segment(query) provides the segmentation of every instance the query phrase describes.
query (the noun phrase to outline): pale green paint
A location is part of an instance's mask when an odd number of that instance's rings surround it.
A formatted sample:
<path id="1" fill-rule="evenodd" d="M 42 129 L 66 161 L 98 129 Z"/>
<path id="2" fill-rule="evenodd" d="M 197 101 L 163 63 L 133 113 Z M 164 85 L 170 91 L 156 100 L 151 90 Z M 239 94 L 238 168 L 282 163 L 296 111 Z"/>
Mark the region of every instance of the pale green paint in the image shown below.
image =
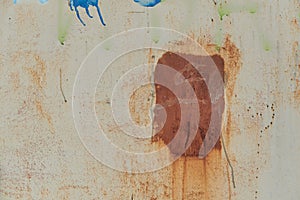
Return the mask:
<path id="1" fill-rule="evenodd" d="M 108 51 L 112 48 L 112 42 L 111 44 L 110 40 L 108 40 L 103 43 L 103 48 Z"/>
<path id="2" fill-rule="evenodd" d="M 264 35 L 263 34 L 262 39 L 263 48 L 265 51 L 269 51 L 273 48 L 272 47 L 270 40 Z"/>
<path id="3" fill-rule="evenodd" d="M 223 41 L 224 37 L 223 30 L 222 28 L 218 28 L 218 30 L 216 32 L 215 38 L 216 50 L 219 51 L 220 51 L 221 46 L 223 45 Z"/>
<path id="4" fill-rule="evenodd" d="M 263 47 L 265 51 L 270 51 L 271 49 L 271 45 L 269 41 L 264 41 L 263 43 Z"/>
<path id="5" fill-rule="evenodd" d="M 257 13 L 258 8 L 258 4 L 255 3 L 243 2 L 239 4 L 237 2 L 231 3 L 224 3 L 220 2 L 222 3 L 218 3 L 217 7 L 219 16 L 221 21 L 222 21 L 225 16 L 229 16 L 231 13 L 246 12 L 253 14 Z M 224 38 L 222 24 L 221 24 L 216 32 L 215 39 L 216 49 L 219 51 L 223 43 Z M 265 49 L 269 49 L 271 48 L 270 43 L 267 43 L 266 41 Z"/>
<path id="6" fill-rule="evenodd" d="M 64 10 L 65 2 L 61 0 L 59 1 L 58 18 L 58 38 L 59 42 L 63 45 L 66 39 L 67 34 L 70 27 L 71 26 L 73 17 L 67 12 Z"/>
<path id="7" fill-rule="evenodd" d="M 220 19 L 220 20 L 224 20 L 223 19 L 224 16 L 228 16 L 232 11 L 229 6 L 223 5 L 221 2 L 221 5 L 220 3 L 218 7 L 218 11 Z"/>
<path id="8" fill-rule="evenodd" d="M 153 11 L 152 9 L 150 15 L 151 17 L 150 22 L 150 26 L 153 27 L 160 27 L 161 25 L 161 20 L 159 14 L 154 8 Z M 158 43 L 160 39 L 160 34 L 158 30 L 151 30 L 151 37 L 153 42 Z"/>
<path id="9" fill-rule="evenodd" d="M 247 3 L 245 2 L 240 5 L 236 3 L 219 3 L 218 6 L 218 11 L 220 19 L 222 21 L 224 16 L 228 16 L 232 13 L 237 12 L 248 12 L 252 14 L 256 13 L 258 9 L 258 4 L 252 3 Z"/>

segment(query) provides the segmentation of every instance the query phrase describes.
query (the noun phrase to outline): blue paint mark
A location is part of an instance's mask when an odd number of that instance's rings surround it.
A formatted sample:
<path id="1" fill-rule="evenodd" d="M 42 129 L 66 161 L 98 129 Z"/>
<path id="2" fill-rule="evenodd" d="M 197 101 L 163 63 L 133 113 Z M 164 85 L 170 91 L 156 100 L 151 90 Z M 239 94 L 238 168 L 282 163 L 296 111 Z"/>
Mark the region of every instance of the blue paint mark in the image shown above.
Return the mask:
<path id="1" fill-rule="evenodd" d="M 157 4 L 161 2 L 161 0 L 134 0 L 134 2 L 138 3 L 142 6 L 147 7 L 153 7 L 157 5 Z"/>
<path id="2" fill-rule="evenodd" d="M 75 10 L 77 17 L 81 23 L 85 26 L 86 25 L 81 18 L 79 13 L 78 8 L 79 7 L 85 8 L 86 14 L 91 18 L 93 18 L 89 12 L 89 6 L 93 6 L 96 7 L 98 14 L 98 15 L 103 26 L 107 26 L 106 25 L 101 14 L 101 12 L 100 8 L 98 4 L 98 0 L 70 0 L 70 4 L 69 5 L 72 12 L 75 8 Z"/>
<path id="3" fill-rule="evenodd" d="M 43 4 L 49 1 L 47 0 L 40 0 L 40 3 Z"/>

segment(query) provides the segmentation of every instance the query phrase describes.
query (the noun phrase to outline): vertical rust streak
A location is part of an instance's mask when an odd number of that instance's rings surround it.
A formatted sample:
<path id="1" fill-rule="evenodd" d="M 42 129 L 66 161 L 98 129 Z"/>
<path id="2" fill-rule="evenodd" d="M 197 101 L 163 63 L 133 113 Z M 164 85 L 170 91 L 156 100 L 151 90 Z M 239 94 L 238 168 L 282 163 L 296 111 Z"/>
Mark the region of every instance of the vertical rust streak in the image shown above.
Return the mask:
<path id="1" fill-rule="evenodd" d="M 187 158 L 188 157 L 184 156 L 184 161 L 183 166 L 184 164 L 183 168 L 182 183 L 182 191 L 181 189 L 182 195 L 182 200 L 186 199 L 185 198 L 185 187 L 186 183 L 187 169 Z"/>
<path id="2" fill-rule="evenodd" d="M 231 182 L 229 173 L 227 173 L 227 177 L 228 187 L 228 199 L 231 200 Z M 228 172 L 229 171 L 228 166 L 227 164 L 226 168 Z"/>
<path id="3" fill-rule="evenodd" d="M 206 166 L 207 162 L 206 164 L 206 158 L 203 159 L 203 164 L 204 178 L 204 195 L 205 199 L 209 199 L 208 198 L 207 194 L 208 196 L 207 192 L 208 193 L 207 187 L 208 189 L 207 184 L 207 171 Z"/>
<path id="4" fill-rule="evenodd" d="M 67 102 L 66 98 L 63 91 L 62 84 L 62 70 L 60 67 L 60 90 L 64 100 L 64 102 Z"/>
<path id="5" fill-rule="evenodd" d="M 231 171 L 231 176 L 233 187 L 236 188 L 234 174 L 234 170 L 228 155 L 225 145 L 223 135 L 221 135 L 221 139 L 223 148 L 226 158 L 227 161 Z"/>

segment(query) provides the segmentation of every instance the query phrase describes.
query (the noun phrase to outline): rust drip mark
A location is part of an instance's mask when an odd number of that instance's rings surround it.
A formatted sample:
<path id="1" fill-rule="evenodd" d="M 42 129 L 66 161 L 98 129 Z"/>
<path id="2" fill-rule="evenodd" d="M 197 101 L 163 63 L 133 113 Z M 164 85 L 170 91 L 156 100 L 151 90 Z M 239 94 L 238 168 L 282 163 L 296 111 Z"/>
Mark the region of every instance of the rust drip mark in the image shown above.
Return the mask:
<path id="1" fill-rule="evenodd" d="M 186 192 L 185 191 L 186 183 L 187 169 L 187 158 L 185 155 L 184 159 L 183 168 L 184 166 L 182 174 L 182 192 L 181 190 L 182 195 L 182 199 L 184 199 L 184 196 Z"/>
<path id="2" fill-rule="evenodd" d="M 47 83 L 46 78 L 46 67 L 45 63 L 41 58 L 40 56 L 36 55 L 34 56 L 35 62 L 35 63 L 33 67 L 29 68 L 25 68 L 30 75 L 31 75 L 32 80 L 31 80 L 35 87 L 32 87 L 35 98 L 34 102 L 36 107 L 37 111 L 42 118 L 46 119 L 48 123 L 50 128 L 50 131 L 53 135 L 55 132 L 55 130 L 53 125 L 52 118 L 44 109 L 43 106 L 42 101 L 44 97 L 44 87 L 45 87 Z"/>
<path id="3" fill-rule="evenodd" d="M 45 119 L 46 119 L 50 127 L 50 131 L 53 135 L 55 131 L 54 130 L 53 122 L 52 121 L 52 117 L 46 112 L 44 110 L 40 101 L 36 100 L 36 108 L 39 114 Z"/>
<path id="4" fill-rule="evenodd" d="M 172 82 L 176 79 L 175 75 L 165 74 L 167 73 L 162 70 L 161 65 L 168 66 L 174 69 L 184 77 L 189 82 L 193 89 L 197 98 L 201 116 L 198 124 L 190 124 L 190 121 L 181 122 L 181 111 L 179 102 L 175 94 L 167 88 L 159 84 L 155 84 L 156 96 L 156 104 L 159 104 L 165 108 L 167 117 L 166 121 L 162 129 L 157 134 L 153 136 L 153 143 L 161 140 L 167 145 L 170 150 L 171 154 L 176 155 L 181 151 L 177 144 L 173 145 L 168 145 L 174 138 L 179 128 L 180 123 L 185 124 L 184 130 L 188 130 L 184 134 L 180 134 L 181 141 L 186 141 L 188 134 L 189 126 L 199 126 L 195 137 L 190 146 L 183 155 L 193 157 L 198 157 L 200 148 L 205 137 L 210 124 L 212 109 L 211 101 L 209 91 L 204 79 L 194 66 L 204 71 L 202 72 L 208 74 L 209 79 L 213 79 L 214 75 L 212 72 L 210 64 L 210 59 L 213 59 L 219 70 L 224 80 L 224 61 L 219 55 L 207 56 L 184 55 L 194 63 L 190 63 L 177 53 L 167 52 L 159 59 L 154 74 L 155 83 L 159 79 L 166 79 Z M 224 108 L 224 93 L 215 104 L 219 104 L 222 109 L 220 111 L 220 123 L 216 123 L 221 125 L 222 115 Z M 159 124 L 162 120 L 158 112 L 154 111 L 154 122 Z M 215 149 L 221 150 L 220 139 L 215 146 Z M 191 98 L 190 94 L 186 94 L 185 91 L 178 91 L 188 98 Z M 189 113 L 182 113 L 185 114 L 192 115 L 193 111 Z"/>
<path id="5" fill-rule="evenodd" d="M 232 165 L 227 152 L 226 147 L 224 140 L 223 135 L 221 135 L 221 139 L 223 146 L 224 153 L 229 166 L 231 171 L 231 176 L 233 187 L 236 188 L 234 173 L 234 169 Z"/>
<path id="6" fill-rule="evenodd" d="M 60 67 L 60 90 L 63 97 L 65 103 L 67 103 L 67 101 L 63 91 L 62 82 L 62 70 Z"/>
<path id="7" fill-rule="evenodd" d="M 229 173 L 227 173 L 227 177 L 228 187 L 228 196 L 229 194 L 228 199 L 231 200 L 232 198 L 231 186 L 230 182 L 231 182 Z M 228 172 L 229 171 L 228 166 L 227 164 L 226 168 Z"/>
<path id="8" fill-rule="evenodd" d="M 35 56 L 36 65 L 36 69 L 32 68 L 27 68 L 27 70 L 31 76 L 32 78 L 32 82 L 36 85 L 39 90 L 42 90 L 46 85 L 46 69 L 44 61 L 38 56 Z"/>
<path id="9" fill-rule="evenodd" d="M 293 74 L 291 80 L 293 82 L 294 88 L 291 98 L 291 101 L 296 104 L 297 108 L 300 103 L 300 62 L 299 57 L 300 51 L 299 42 L 297 41 L 293 43 L 293 53 L 294 58 L 295 68 L 292 73 Z"/>

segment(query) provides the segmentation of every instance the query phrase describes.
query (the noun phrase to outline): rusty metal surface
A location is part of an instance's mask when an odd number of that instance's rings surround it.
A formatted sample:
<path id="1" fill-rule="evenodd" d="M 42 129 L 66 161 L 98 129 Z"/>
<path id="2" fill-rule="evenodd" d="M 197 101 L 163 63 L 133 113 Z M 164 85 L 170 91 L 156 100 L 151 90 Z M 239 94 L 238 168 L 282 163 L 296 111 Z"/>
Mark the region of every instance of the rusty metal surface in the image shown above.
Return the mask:
<path id="1" fill-rule="evenodd" d="M 101 1 L 101 6 L 107 27 L 102 27 L 97 20 L 91 20 L 86 16 L 81 16 L 88 26 L 84 26 L 73 17 L 63 46 L 57 39 L 58 32 L 60 3 L 54 0 L 40 6 L 38 2 L 25 1 L 15 5 L 10 0 L 1 0 L 0 5 L 0 92 L 1 96 L 0 153 L 0 199 L 158 199 L 210 199 L 214 200 L 233 199 L 299 199 L 300 162 L 298 156 L 300 149 L 300 115 L 300 1 L 249 1 L 243 2 L 235 0 L 224 2 L 183 0 L 167 0 L 152 8 L 145 8 L 131 1 Z M 203 159 L 194 156 L 193 148 L 198 150 L 200 143 L 194 142 L 184 155 L 170 165 L 157 171 L 138 174 L 117 171 L 104 165 L 92 156 L 82 143 L 75 127 L 72 112 L 72 92 L 77 73 L 82 62 L 97 44 L 116 34 L 130 29 L 151 26 L 168 28 L 186 34 L 196 41 L 212 56 L 222 59 L 224 71 L 224 97 L 225 105 L 222 117 L 222 137 L 213 150 Z M 150 49 L 132 53 L 117 59 L 105 73 L 96 92 L 95 108 L 99 122 L 109 133 L 108 137 L 118 145 L 131 150 L 136 148 L 135 141 L 124 142 L 126 138 L 119 134 L 119 128 L 114 126 L 107 97 L 117 80 L 129 69 L 124 63 L 133 66 L 143 63 L 153 64 L 149 69 L 149 79 L 155 71 L 156 64 L 163 61 L 164 52 Z M 151 98 L 153 89 L 149 84 L 134 92 L 129 103 L 132 119 L 138 124 L 143 125 L 151 123 L 152 118 L 148 115 L 150 104 L 161 101 L 164 93 L 157 90 L 154 102 L 144 100 Z M 170 136 L 161 134 L 145 145 L 144 151 L 163 147 Z M 172 44 L 173 52 L 197 56 L 193 50 L 183 45 L 184 41 Z M 67 1 L 62 8 L 67 19 L 69 13 Z M 233 185 L 231 169 L 226 156 L 227 155 L 233 168 L 235 185 Z M 159 35 L 153 34 L 153 40 L 159 39 Z M 97 16 L 96 10 L 90 10 L 91 14 Z M 123 90 L 129 89 L 124 82 Z M 207 122 L 202 121 L 203 128 Z M 107 44 L 108 52 L 111 44 Z"/>

